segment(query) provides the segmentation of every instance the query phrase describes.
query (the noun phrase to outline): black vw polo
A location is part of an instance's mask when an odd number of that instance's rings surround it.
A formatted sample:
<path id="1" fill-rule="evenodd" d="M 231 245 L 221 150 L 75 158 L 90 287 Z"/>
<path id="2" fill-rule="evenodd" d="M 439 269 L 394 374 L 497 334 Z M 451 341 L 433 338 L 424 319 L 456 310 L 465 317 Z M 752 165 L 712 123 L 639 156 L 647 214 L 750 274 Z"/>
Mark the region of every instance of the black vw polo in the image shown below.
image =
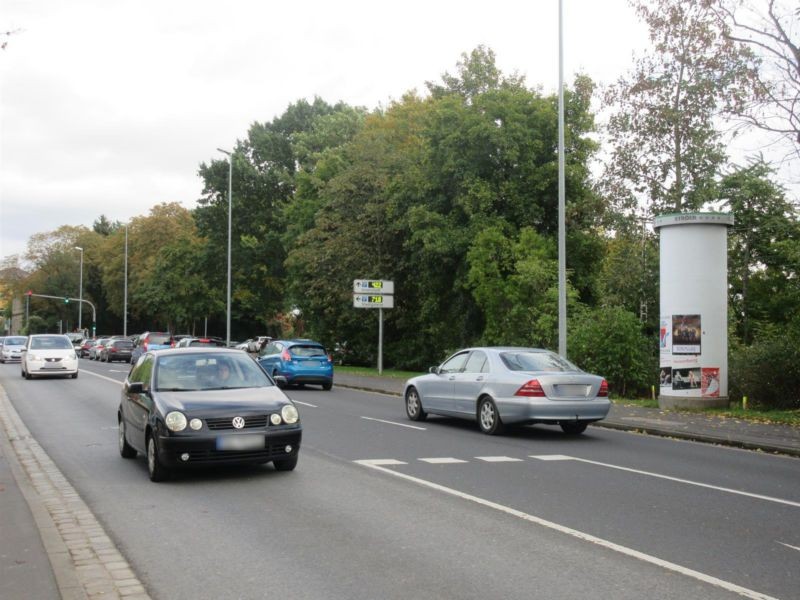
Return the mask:
<path id="1" fill-rule="evenodd" d="M 118 414 L 120 455 L 125 458 L 133 458 L 140 452 L 146 455 L 149 475 L 152 481 L 162 481 L 175 467 L 217 464 L 272 462 L 276 470 L 289 471 L 297 466 L 302 433 L 298 411 L 290 399 L 278 388 L 259 364 L 244 351 L 224 348 L 187 348 L 150 351 L 143 355 L 131 370 L 124 384 Z"/>

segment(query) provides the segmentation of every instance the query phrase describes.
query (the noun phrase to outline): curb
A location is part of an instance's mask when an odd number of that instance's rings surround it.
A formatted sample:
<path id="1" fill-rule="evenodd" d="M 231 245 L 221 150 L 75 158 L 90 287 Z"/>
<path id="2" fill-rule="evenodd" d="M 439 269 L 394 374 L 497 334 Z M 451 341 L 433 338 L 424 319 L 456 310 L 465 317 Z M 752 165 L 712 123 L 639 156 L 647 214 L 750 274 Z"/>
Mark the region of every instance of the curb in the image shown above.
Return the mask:
<path id="1" fill-rule="evenodd" d="M 637 432 L 662 437 L 668 437 L 690 441 L 739 448 L 747 450 L 765 452 L 796 457 L 800 457 L 800 448 L 770 443 L 763 443 L 741 440 L 737 440 L 709 434 L 666 429 L 643 424 L 625 424 L 606 420 L 591 423 L 593 426 L 622 431 Z M 338 383 L 334 383 L 337 387 L 384 394 L 402 398 L 401 393 L 371 387 Z"/>
<path id="2" fill-rule="evenodd" d="M 66 600 L 90 600 L 94 598 L 113 598 L 129 600 L 151 600 L 143 585 L 86 504 L 26 428 L 4 391 L 0 385 L 0 440 L 14 477 L 35 519 L 62 598 Z"/>

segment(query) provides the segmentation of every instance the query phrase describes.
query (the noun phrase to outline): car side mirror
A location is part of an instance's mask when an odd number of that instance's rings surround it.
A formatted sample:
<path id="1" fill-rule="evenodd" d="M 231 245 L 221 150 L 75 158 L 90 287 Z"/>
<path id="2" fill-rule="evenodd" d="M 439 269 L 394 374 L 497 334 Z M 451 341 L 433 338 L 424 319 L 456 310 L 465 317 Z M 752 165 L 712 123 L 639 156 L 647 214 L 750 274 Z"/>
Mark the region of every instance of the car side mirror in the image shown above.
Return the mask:
<path id="1" fill-rule="evenodd" d="M 438 366 L 431 366 L 433 367 L 429 367 L 429 373 L 434 374 L 440 374 L 440 371 Z"/>
<path id="2" fill-rule="evenodd" d="M 144 393 L 144 386 L 142 382 L 133 382 L 128 385 L 127 392 L 131 394 L 140 394 Z"/>

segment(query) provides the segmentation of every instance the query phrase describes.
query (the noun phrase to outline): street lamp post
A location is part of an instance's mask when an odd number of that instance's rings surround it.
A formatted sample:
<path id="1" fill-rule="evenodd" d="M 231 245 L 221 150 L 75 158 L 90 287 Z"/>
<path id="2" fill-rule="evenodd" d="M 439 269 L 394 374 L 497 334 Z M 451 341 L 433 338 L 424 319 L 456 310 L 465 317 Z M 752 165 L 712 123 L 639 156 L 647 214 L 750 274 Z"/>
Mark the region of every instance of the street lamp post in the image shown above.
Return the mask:
<path id="1" fill-rule="evenodd" d="M 226 346 L 230 347 L 231 335 L 230 337 L 231 323 L 231 241 L 232 219 L 232 153 L 217 147 L 218 151 L 228 156 L 229 166 L 228 189 L 228 237 L 227 241 L 228 245 L 227 252 L 227 290 L 226 313 Z"/>
<path id="2" fill-rule="evenodd" d="M 84 248 L 75 246 L 77 247 L 73 248 L 80 251 L 80 268 L 79 291 L 79 305 L 78 326 L 78 330 L 82 333 L 82 290 L 83 266 Z"/>
<path id="3" fill-rule="evenodd" d="M 128 225 L 125 223 L 125 241 L 124 264 L 124 296 L 123 319 L 123 335 L 127 338 L 127 315 L 128 285 Z"/>

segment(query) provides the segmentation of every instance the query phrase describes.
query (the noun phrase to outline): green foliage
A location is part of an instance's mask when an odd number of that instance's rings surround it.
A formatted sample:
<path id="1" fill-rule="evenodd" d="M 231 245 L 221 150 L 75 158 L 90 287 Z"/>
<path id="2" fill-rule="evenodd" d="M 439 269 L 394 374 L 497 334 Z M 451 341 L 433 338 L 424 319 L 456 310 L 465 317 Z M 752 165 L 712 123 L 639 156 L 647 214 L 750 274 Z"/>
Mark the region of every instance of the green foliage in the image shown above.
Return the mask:
<path id="1" fill-rule="evenodd" d="M 568 332 L 568 348 L 569 358 L 584 370 L 604 376 L 608 382 L 612 393 L 623 396 L 647 393 L 652 382 L 656 380 L 657 365 L 656 342 L 652 337 L 643 333 L 641 323 L 634 314 L 620 307 L 602 307 L 594 309 L 587 309 L 576 315 L 570 322 Z"/>
<path id="2" fill-rule="evenodd" d="M 741 48 L 726 42 L 717 31 L 715 14 L 708 2 L 693 0 L 635 0 L 634 5 L 638 14 L 648 25 L 655 51 L 638 60 L 633 72 L 608 90 L 605 101 L 616 109 L 609 122 L 612 149 L 604 184 L 606 191 L 621 208 L 630 209 L 644 196 L 655 213 L 697 209 L 707 202 L 715 199 L 714 178 L 724 159 L 724 152 L 714 120 L 719 110 L 745 102 L 743 82 L 752 76 L 748 61 Z"/>
<path id="3" fill-rule="evenodd" d="M 27 323 L 22 330 L 22 335 L 28 335 L 42 333 L 47 333 L 48 328 L 46 319 L 38 315 L 30 315 Z"/>
<path id="4" fill-rule="evenodd" d="M 796 323 L 788 329 L 777 328 L 762 332 L 752 345 L 731 344 L 729 367 L 729 396 L 736 401 L 747 395 L 748 403 L 754 406 L 766 409 L 800 409 L 800 394 L 797 383 L 800 378 L 800 323 Z"/>

